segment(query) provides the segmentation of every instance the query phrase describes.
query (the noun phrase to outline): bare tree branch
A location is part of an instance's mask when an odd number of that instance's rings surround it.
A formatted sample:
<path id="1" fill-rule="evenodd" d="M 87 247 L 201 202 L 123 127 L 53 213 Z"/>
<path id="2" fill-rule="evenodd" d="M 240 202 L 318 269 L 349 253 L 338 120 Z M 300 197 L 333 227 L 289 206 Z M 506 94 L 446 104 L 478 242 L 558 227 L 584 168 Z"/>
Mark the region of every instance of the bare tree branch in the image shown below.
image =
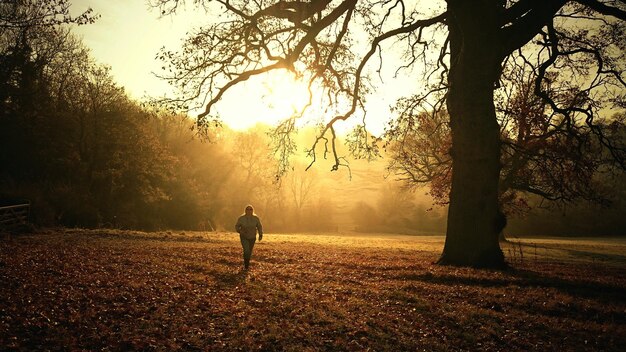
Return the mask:
<path id="1" fill-rule="evenodd" d="M 568 0 L 540 1 L 542 0 L 527 0 L 519 10 L 515 6 L 505 11 L 513 11 L 515 16 L 504 16 L 507 17 L 517 17 L 517 19 L 510 25 L 503 28 L 500 33 L 500 39 L 503 43 L 502 48 L 502 55 L 503 57 L 523 46 L 533 38 L 543 27 L 547 25 L 558 11 Z"/>
<path id="2" fill-rule="evenodd" d="M 618 7 L 610 6 L 606 5 L 604 2 L 596 0 L 574 0 L 577 2 L 588 7 L 601 14 L 612 16 L 618 18 L 622 20 L 626 20 L 626 10 L 617 8 Z M 621 5 L 624 5 L 623 1 Z"/>

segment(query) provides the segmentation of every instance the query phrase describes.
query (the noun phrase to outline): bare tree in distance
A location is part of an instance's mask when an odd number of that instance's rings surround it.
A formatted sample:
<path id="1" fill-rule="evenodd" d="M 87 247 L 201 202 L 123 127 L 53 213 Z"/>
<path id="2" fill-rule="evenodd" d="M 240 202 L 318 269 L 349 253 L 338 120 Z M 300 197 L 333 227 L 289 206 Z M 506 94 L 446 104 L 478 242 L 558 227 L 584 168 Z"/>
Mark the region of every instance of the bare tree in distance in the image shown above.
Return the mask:
<path id="1" fill-rule="evenodd" d="M 197 120 L 199 128 L 204 128 L 217 119 L 211 110 L 231 88 L 255 76 L 277 70 L 288 70 L 309 83 L 311 102 L 301 111 L 277 126 L 275 133 L 279 142 L 288 145 L 295 125 L 294 121 L 313 105 L 331 106 L 336 113 L 323 123 L 309 153 L 314 163 L 320 153 L 335 160 L 333 171 L 344 164 L 335 147 L 337 136 L 334 123 L 342 120 L 365 117 L 364 104 L 373 79 L 368 63 L 383 67 L 388 50 L 401 51 L 401 61 L 395 63 L 398 73 L 425 66 L 425 80 L 415 82 L 406 95 L 417 94 L 414 103 L 437 112 L 446 110 L 450 117 L 452 172 L 446 241 L 439 263 L 480 267 L 500 267 L 506 264 L 497 238 L 503 222 L 499 205 L 502 140 L 496 112 L 494 91 L 499 89 L 503 71 L 512 64 L 511 55 L 522 52 L 534 66 L 538 77 L 533 92 L 548 104 L 555 117 L 553 123 L 575 129 L 577 116 L 581 116 L 599 142 L 607 148 L 620 165 L 624 165 L 625 147 L 608 139 L 604 125 L 596 122 L 603 103 L 624 108 L 623 50 L 626 4 L 623 0 L 605 1 L 596 0 L 558 1 L 523 0 L 516 1 L 494 0 L 471 1 L 447 0 L 443 9 L 432 9 L 430 2 L 353 0 L 277 1 L 218 0 L 214 1 L 196 0 L 194 4 L 204 7 L 208 13 L 220 13 L 214 22 L 191 33 L 179 52 L 162 51 L 158 56 L 172 72 L 165 77 L 180 90 L 181 95 L 169 102 L 180 108 L 192 109 L 197 102 L 204 107 Z M 548 84 L 554 71 L 563 71 L 562 78 L 570 80 L 572 90 L 569 99 L 557 99 Z M 156 0 L 152 2 L 165 14 L 175 11 L 181 0 Z M 364 128 L 354 142 L 371 149 L 371 138 Z M 313 91 L 322 86 L 321 101 L 313 101 Z M 594 39 L 606 39 L 601 47 L 594 46 Z M 580 99 L 598 103 L 580 105 Z M 604 92 L 613 97 L 601 97 Z"/>
<path id="2" fill-rule="evenodd" d="M 302 167 L 298 168 L 294 168 L 294 170 L 287 175 L 286 185 L 294 206 L 295 218 L 295 222 L 298 229 L 301 225 L 302 216 L 306 205 L 311 202 L 313 192 L 317 186 L 317 176 L 313 169 L 313 173 L 309 172 L 304 172 Z"/>

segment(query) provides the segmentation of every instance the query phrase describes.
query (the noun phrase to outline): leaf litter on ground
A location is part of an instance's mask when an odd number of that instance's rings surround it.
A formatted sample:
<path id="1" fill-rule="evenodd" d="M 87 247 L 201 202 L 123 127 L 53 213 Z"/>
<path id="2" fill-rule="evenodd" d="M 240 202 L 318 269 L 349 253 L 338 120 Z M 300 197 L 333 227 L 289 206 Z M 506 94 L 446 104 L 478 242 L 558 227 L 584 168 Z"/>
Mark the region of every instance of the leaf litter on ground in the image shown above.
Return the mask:
<path id="1" fill-rule="evenodd" d="M 236 235 L 229 233 L 150 233 L 114 230 L 71 230 L 47 230 L 36 234 L 19 236 L 0 242 L 0 347 L 6 350 L 163 350 L 362 351 L 555 350 L 621 350 L 626 344 L 626 281 L 623 262 L 611 248 L 613 261 L 578 261 L 563 257 L 563 246 L 552 250 L 543 244 L 539 257 L 509 258 L 511 268 L 502 271 L 469 269 L 434 265 L 443 244 L 442 237 L 270 234 L 255 246 L 251 271 L 241 270 L 241 250 Z"/>

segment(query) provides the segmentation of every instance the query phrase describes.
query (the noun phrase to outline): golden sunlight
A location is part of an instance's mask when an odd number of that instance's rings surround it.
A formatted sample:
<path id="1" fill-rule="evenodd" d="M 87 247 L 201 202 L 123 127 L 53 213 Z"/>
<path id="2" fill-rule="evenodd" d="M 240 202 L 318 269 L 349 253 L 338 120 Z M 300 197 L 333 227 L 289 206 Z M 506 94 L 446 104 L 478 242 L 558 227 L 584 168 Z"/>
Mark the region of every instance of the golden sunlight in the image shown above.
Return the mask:
<path id="1" fill-rule="evenodd" d="M 308 82 L 296 78 L 295 74 L 287 70 L 279 70 L 255 77 L 232 88 L 224 96 L 220 102 L 214 106 L 215 111 L 225 124 L 236 130 L 246 130 L 260 123 L 273 126 L 298 113 L 309 103 L 309 97 Z M 389 107 L 398 96 L 388 89 L 374 94 L 373 98 L 366 105 L 368 111 L 367 126 L 369 131 L 375 135 L 381 135 L 390 116 Z M 312 101 L 305 114 L 297 123 L 298 126 L 311 125 L 321 122 L 327 122 L 337 113 L 345 113 L 350 107 L 346 104 L 338 108 L 342 111 L 329 111 L 327 107 L 319 104 L 326 104 L 322 94 L 323 88 L 316 84 L 312 85 Z M 336 132 L 341 135 L 346 134 L 363 121 L 362 115 L 358 113 L 345 121 L 338 121 L 335 125 Z"/>
<path id="2" fill-rule="evenodd" d="M 296 79 L 294 74 L 286 70 L 272 72 L 249 80 L 233 88 L 225 94 L 222 102 L 215 107 L 218 114 L 229 127 L 238 130 L 245 130 L 259 123 L 275 126 L 280 122 L 300 111 L 305 107 L 309 99 L 307 83 Z"/>

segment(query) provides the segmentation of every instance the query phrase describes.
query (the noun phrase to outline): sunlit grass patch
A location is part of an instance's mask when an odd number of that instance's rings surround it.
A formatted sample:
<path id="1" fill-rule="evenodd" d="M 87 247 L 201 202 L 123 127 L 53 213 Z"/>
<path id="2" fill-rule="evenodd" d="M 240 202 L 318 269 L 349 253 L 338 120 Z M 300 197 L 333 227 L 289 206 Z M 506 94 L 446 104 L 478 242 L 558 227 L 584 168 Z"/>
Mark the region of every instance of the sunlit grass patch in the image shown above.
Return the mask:
<path id="1" fill-rule="evenodd" d="M 444 236 L 419 236 L 405 235 L 371 234 L 339 233 L 317 233 L 315 234 L 274 234 L 265 237 L 270 241 L 275 241 L 279 243 L 306 243 L 322 245 L 329 245 L 352 248 L 379 248 L 387 250 L 392 249 L 406 249 L 424 251 L 439 251 L 443 248 Z"/>
<path id="2" fill-rule="evenodd" d="M 577 239 L 565 238 L 513 238 L 502 244 L 502 249 L 510 262 L 533 262 L 546 260 L 550 261 L 567 262 L 573 262 L 593 264 L 595 263 L 626 267 L 626 238 L 581 238 Z"/>

